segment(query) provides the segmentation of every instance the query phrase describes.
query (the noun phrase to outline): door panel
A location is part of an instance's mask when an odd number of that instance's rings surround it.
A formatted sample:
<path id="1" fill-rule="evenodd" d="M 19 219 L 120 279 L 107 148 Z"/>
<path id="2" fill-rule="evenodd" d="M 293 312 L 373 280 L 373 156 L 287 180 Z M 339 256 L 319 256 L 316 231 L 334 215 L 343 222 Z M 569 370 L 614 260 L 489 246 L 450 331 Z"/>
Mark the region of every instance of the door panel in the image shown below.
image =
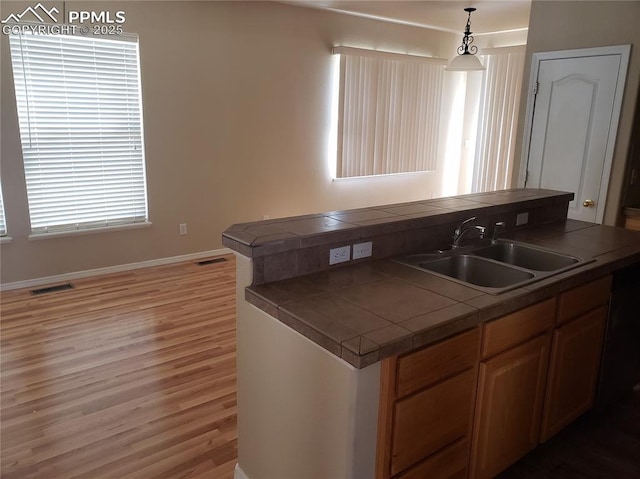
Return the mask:
<path id="1" fill-rule="evenodd" d="M 611 132 L 621 54 L 541 60 L 538 73 L 538 87 L 533 118 L 528 165 L 529 176 L 527 187 L 554 189 L 575 192 L 575 199 L 569 204 L 569 218 L 595 222 L 606 198 L 599 198 L 603 185 L 603 178 L 608 178 L 608 172 L 604 172 L 608 145 L 615 140 L 615 131 Z M 583 206 L 584 201 L 592 201 L 591 206 Z"/>
<path id="2" fill-rule="evenodd" d="M 607 310 L 604 306 L 561 327 L 554 332 L 552 347 L 550 372 L 547 387 L 540 441 L 544 442 L 590 408 L 593 404 L 599 369 L 605 323 L 607 316 Z"/>
<path id="3" fill-rule="evenodd" d="M 548 130 L 542 166 L 541 181 L 547 188 L 560 190 L 567 189 L 576 193 L 576 198 L 584 197 L 584 180 L 583 161 L 588 143 L 590 126 L 595 96 L 597 92 L 597 84 L 581 75 L 572 75 L 557 82 L 552 82 L 549 105 Z M 564 161 L 543 161 L 551 158 L 562 158 Z M 570 203 L 570 209 L 576 209 L 576 199 Z M 564 128 L 556 128 L 552 126 L 561 124 Z"/>
<path id="4" fill-rule="evenodd" d="M 487 479 L 492 478 L 535 447 L 538 441 L 547 371 L 550 333 L 536 338 L 480 363 L 479 377 L 472 445 L 470 479 Z"/>

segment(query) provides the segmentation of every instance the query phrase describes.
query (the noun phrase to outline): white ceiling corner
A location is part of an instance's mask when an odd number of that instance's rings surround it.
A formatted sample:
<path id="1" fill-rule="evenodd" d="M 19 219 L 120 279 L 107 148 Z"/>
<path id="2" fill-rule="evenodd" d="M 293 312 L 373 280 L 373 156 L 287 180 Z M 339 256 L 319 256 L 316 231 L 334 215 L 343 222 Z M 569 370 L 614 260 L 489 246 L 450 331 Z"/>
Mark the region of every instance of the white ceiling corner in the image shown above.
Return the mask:
<path id="1" fill-rule="evenodd" d="M 323 9 L 388 21 L 413 25 L 456 33 L 462 33 L 466 24 L 467 15 L 463 8 L 474 7 L 478 10 L 471 15 L 471 28 L 474 34 L 479 35 L 499 32 L 523 30 L 528 28 L 531 0 L 477 0 L 471 1 L 451 0 L 439 1 L 417 0 L 349 0 L 345 1 L 335 0 L 290 0 L 282 3 L 288 3 L 306 7 Z"/>

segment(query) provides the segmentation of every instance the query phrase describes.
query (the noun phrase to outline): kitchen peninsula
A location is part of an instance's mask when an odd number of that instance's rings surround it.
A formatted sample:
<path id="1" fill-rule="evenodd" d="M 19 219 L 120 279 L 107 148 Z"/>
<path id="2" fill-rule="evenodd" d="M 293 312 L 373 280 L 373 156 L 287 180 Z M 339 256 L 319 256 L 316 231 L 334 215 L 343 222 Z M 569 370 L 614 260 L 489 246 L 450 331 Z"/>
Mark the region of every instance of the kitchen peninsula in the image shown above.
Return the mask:
<path id="1" fill-rule="evenodd" d="M 237 253 L 238 426 L 239 450 L 238 479 L 420 477 L 427 471 L 440 471 L 443 463 L 459 465 L 460 471 L 439 472 L 444 477 L 491 476 L 491 451 L 482 450 L 478 430 L 491 430 L 484 416 L 471 414 L 475 402 L 488 394 L 478 377 L 491 372 L 492 364 L 522 347 L 522 351 L 539 359 L 535 373 L 546 380 L 552 336 L 563 332 L 558 326 L 591 311 L 576 310 L 562 320 L 562 307 L 584 294 L 594 299 L 593 310 L 603 310 L 610 273 L 640 262 L 640 233 L 565 219 L 572 193 L 532 189 L 503 191 L 233 225 L 223 235 L 223 243 Z M 448 247 L 455 226 L 474 215 L 476 224 L 489 227 L 504 221 L 504 237 L 589 260 L 575 268 L 497 295 L 401 265 L 390 258 Z M 439 385 L 450 385 L 462 398 L 458 406 L 449 400 L 438 416 L 445 419 L 444 443 L 393 442 L 390 438 L 413 423 L 432 428 L 436 419 L 412 416 L 410 399 L 423 400 L 431 407 L 438 404 Z M 532 426 L 536 437 L 521 444 L 524 452 L 537 444 L 540 428 L 551 436 L 553 411 L 542 410 L 543 396 L 559 387 L 536 382 L 538 400 L 532 407 Z M 372 241 L 372 256 L 329 266 L 329 249 Z M 500 337 L 500 324 L 516 324 L 521 342 L 492 347 L 487 336 Z M 429 379 L 412 376 L 416 385 L 395 384 L 405 363 L 411 372 L 420 368 L 436 375 Z M 466 419 L 449 427 L 456 407 L 468 412 Z M 487 325 L 498 325 L 492 334 Z"/>

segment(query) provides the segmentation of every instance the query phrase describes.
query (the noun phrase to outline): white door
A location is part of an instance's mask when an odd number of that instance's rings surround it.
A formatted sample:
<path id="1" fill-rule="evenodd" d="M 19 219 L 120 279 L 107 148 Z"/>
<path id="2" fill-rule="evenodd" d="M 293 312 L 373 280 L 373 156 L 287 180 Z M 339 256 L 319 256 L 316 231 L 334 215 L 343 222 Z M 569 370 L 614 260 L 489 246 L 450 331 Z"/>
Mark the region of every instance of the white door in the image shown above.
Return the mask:
<path id="1" fill-rule="evenodd" d="M 528 157 L 526 187 L 543 188 L 573 192 L 576 198 L 570 203 L 568 216 L 573 219 L 594 222 L 602 222 L 615 140 L 626 71 L 626 61 L 622 52 L 589 56 L 584 56 L 540 59 L 537 68 L 537 80 Z"/>

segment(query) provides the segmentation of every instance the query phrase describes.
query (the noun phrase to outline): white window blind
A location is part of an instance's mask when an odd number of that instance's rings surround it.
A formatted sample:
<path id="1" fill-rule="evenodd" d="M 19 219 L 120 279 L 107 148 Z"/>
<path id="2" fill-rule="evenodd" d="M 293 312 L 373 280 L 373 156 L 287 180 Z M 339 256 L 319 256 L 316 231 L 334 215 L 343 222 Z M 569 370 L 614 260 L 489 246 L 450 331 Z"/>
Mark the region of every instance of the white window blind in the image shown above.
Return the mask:
<path id="1" fill-rule="evenodd" d="M 485 50 L 481 56 L 482 62 L 486 67 L 483 76 L 479 113 L 477 143 L 472 186 L 473 192 L 493 191 L 507 188 L 510 184 L 515 152 L 514 149 L 524 65 L 525 46 Z"/>
<path id="2" fill-rule="evenodd" d="M 333 50 L 341 55 L 340 64 L 340 84 L 337 177 L 352 177 L 436 170 L 441 101 L 446 60 L 433 59 L 406 55 L 384 53 L 340 47 Z"/>
<path id="3" fill-rule="evenodd" d="M 0 236 L 7 236 L 6 219 L 5 221 L 4 206 L 2 193 L 1 184 L 0 187 Z"/>
<path id="4" fill-rule="evenodd" d="M 147 221 L 147 215 L 138 42 L 136 36 L 120 36 L 116 39 L 58 35 L 32 35 L 27 33 L 9 36 L 31 224 L 32 234 L 119 225 Z"/>

